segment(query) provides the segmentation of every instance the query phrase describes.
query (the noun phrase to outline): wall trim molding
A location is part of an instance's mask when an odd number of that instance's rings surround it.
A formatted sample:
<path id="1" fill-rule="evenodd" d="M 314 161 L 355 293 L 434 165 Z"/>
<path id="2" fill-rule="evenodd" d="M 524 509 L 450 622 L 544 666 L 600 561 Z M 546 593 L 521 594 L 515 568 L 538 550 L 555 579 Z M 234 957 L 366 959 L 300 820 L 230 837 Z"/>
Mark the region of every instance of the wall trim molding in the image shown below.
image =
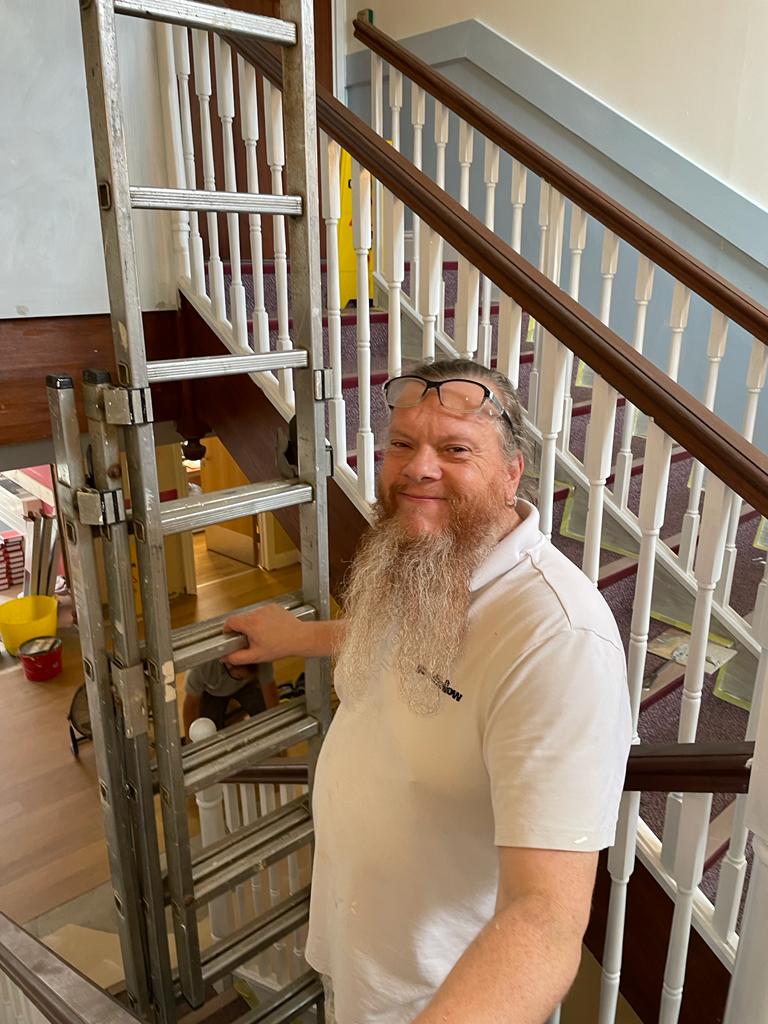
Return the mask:
<path id="1" fill-rule="evenodd" d="M 732 245 L 763 268 L 768 266 L 768 211 L 717 178 L 477 19 L 471 19 L 399 40 L 401 44 L 436 68 L 457 63 L 471 64 L 473 72 L 489 76 L 625 172 Z M 353 52 L 347 58 L 347 87 L 366 86 L 370 81 L 370 57 L 367 49 Z M 614 177 L 609 186 L 598 180 L 593 170 L 570 163 L 575 168 L 650 222 L 646 212 L 616 193 Z"/>

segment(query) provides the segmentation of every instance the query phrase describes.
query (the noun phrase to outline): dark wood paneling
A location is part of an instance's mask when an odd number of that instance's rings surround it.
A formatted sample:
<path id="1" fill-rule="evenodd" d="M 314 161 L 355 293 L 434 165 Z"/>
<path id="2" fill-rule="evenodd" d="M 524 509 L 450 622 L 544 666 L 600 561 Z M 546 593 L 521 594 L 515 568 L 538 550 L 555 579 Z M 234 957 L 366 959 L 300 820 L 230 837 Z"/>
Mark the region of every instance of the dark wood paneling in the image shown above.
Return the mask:
<path id="1" fill-rule="evenodd" d="M 48 373 L 69 373 L 78 383 L 84 368 L 105 368 L 116 373 L 109 315 L 98 315 L 0 320 L 0 444 L 16 444 L 42 440 L 51 437 L 45 378 Z M 176 310 L 145 313 L 143 317 L 148 358 L 172 358 L 177 355 Z M 176 420 L 179 410 L 179 388 L 174 383 L 153 387 L 153 402 L 156 420 Z"/>

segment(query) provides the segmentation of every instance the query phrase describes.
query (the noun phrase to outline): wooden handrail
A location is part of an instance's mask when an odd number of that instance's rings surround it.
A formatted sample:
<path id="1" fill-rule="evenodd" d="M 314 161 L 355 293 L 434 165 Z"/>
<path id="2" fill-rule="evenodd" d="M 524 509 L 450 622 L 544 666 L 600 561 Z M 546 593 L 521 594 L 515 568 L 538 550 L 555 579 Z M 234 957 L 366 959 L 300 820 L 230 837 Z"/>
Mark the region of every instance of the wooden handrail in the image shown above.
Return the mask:
<path id="1" fill-rule="evenodd" d="M 718 743 L 704 743 L 640 744 L 632 746 L 628 760 L 624 784 L 625 791 L 662 792 L 747 793 L 754 747 L 754 742 Z M 308 763 L 300 758 L 275 758 L 240 770 L 237 774 L 224 780 L 228 783 L 247 784 L 308 784 Z"/>
<path id="2" fill-rule="evenodd" d="M 407 160 L 321 86 L 317 89 L 318 125 L 407 206 L 573 352 L 645 414 L 653 418 L 661 428 L 763 515 L 768 516 L 768 457 L 725 422 L 564 292 Z M 279 87 L 283 87 L 280 61 L 262 43 L 233 35 L 226 35 L 227 42 Z"/>
<path id="3" fill-rule="evenodd" d="M 742 291 L 578 174 L 517 131 L 459 87 L 379 29 L 358 16 L 353 23 L 355 37 L 510 155 L 522 163 L 656 264 L 664 269 L 762 342 L 768 344 L 768 309 Z"/>

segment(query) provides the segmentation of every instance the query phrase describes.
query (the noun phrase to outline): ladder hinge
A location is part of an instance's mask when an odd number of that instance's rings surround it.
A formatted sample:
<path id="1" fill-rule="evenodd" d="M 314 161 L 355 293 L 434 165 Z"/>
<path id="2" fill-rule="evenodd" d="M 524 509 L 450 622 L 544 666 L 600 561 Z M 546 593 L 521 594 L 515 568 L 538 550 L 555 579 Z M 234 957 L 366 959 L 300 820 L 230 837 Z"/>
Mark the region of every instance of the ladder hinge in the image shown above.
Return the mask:
<path id="1" fill-rule="evenodd" d="M 106 422 L 115 425 L 133 425 L 149 423 L 153 421 L 153 413 L 150 387 L 136 388 L 112 387 L 104 389 L 104 405 Z"/>
<path id="2" fill-rule="evenodd" d="M 322 368 L 314 371 L 314 396 L 316 401 L 324 401 L 332 396 L 332 368 Z"/>
<path id="3" fill-rule="evenodd" d="M 130 739 L 147 732 L 147 707 L 144 670 L 142 664 L 138 664 L 125 668 L 112 661 L 111 666 L 112 681 L 118 698 L 122 707 L 125 736 Z"/>
<path id="4" fill-rule="evenodd" d="M 117 488 L 113 490 L 103 491 L 92 489 L 81 489 L 76 492 L 76 502 L 80 522 L 85 525 L 96 526 L 109 526 L 126 520 L 126 514 L 123 489 Z"/>

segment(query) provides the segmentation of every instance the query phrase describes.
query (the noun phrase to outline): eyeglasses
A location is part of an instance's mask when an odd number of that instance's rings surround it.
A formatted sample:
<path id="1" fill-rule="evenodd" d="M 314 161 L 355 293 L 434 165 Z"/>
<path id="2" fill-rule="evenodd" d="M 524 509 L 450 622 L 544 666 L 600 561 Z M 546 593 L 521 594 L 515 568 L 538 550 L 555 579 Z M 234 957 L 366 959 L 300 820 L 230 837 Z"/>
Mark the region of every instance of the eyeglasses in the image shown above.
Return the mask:
<path id="1" fill-rule="evenodd" d="M 475 414 L 484 409 L 493 410 L 492 414 L 504 418 L 514 433 L 515 429 L 509 414 L 489 387 L 477 381 L 460 378 L 436 381 L 430 381 L 416 375 L 407 375 L 389 379 L 383 386 L 385 399 L 390 409 L 399 408 L 411 408 L 417 406 L 431 390 L 435 390 L 441 405 L 450 411 L 462 414 Z"/>

